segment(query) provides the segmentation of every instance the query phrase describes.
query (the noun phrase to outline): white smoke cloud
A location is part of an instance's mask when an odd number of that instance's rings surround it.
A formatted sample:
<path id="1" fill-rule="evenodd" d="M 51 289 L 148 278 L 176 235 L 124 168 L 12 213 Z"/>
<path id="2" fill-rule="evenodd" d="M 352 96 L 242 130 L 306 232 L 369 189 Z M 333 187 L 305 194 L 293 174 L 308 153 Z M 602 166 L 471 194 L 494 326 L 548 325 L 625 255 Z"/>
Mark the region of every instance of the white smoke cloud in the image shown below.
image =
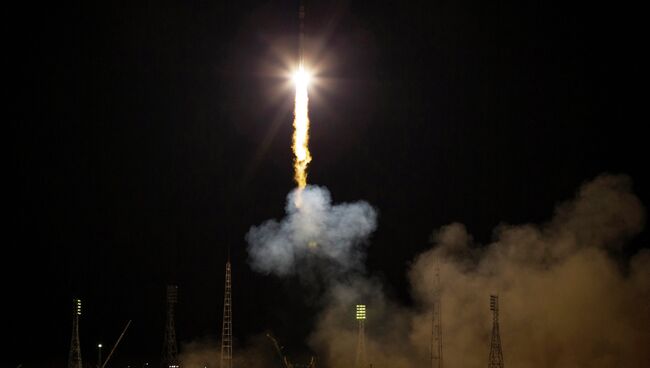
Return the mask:
<path id="1" fill-rule="evenodd" d="M 342 273 L 361 267 L 365 253 L 363 246 L 369 235 L 375 230 L 377 221 L 377 211 L 365 201 L 351 203 L 333 204 L 329 191 L 323 187 L 308 185 L 302 190 L 296 189 L 289 193 L 285 207 L 286 215 L 281 221 L 269 220 L 258 226 L 253 226 L 246 236 L 252 268 L 259 272 L 286 275 L 296 272 L 296 268 L 301 261 L 316 258 L 334 266 L 329 268 Z M 295 206 L 298 199 L 300 206 Z"/>

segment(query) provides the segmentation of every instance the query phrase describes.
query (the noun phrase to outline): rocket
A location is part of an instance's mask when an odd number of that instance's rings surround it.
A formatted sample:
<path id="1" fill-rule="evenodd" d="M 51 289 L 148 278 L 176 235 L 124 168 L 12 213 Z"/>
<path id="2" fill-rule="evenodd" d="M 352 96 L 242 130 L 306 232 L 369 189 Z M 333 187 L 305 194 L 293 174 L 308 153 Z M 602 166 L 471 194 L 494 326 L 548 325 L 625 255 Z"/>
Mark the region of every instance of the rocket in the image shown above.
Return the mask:
<path id="1" fill-rule="evenodd" d="M 298 17 L 299 15 L 299 53 L 298 57 L 300 66 L 303 66 L 303 62 L 304 60 L 303 56 L 304 52 L 304 26 L 305 10 L 304 5 L 302 0 L 300 1 Z"/>

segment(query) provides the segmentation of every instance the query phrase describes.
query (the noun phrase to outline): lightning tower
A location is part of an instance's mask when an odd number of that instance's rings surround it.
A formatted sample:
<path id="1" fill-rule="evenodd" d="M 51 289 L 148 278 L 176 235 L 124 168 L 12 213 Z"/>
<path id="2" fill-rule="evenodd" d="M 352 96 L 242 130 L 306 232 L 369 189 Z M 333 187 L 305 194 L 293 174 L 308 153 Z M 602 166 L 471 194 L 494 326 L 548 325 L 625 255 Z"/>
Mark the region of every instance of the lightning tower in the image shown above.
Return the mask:
<path id="1" fill-rule="evenodd" d="M 221 368 L 232 368 L 233 364 L 232 359 L 232 311 L 231 288 L 231 266 L 229 258 L 226 264 L 224 298 L 223 320 L 222 333 L 221 356 Z"/>
<path id="2" fill-rule="evenodd" d="M 440 273 L 437 258 L 434 265 L 434 282 L 433 295 L 432 318 L 432 328 L 431 339 L 430 354 L 431 368 L 443 368 L 442 330 L 441 307 Z"/>
<path id="3" fill-rule="evenodd" d="M 498 296 L 492 295 L 490 297 L 490 309 L 493 313 L 493 323 L 492 334 L 491 338 L 489 359 L 488 368 L 503 368 L 504 366 L 499 330 L 499 323 L 498 316 L 499 312 L 498 303 Z"/>
<path id="4" fill-rule="evenodd" d="M 177 356 L 178 351 L 177 346 L 175 327 L 175 321 L 174 317 L 175 313 L 175 306 L 178 301 L 178 287 L 174 285 L 167 285 L 167 312 L 165 332 L 161 363 L 161 368 L 177 368 L 179 364 Z"/>
<path id="5" fill-rule="evenodd" d="M 356 318 L 358 322 L 358 331 L 357 348 L 355 364 L 355 368 L 366 368 L 367 362 L 365 340 L 365 329 L 366 309 L 366 305 L 356 305 Z"/>
<path id="6" fill-rule="evenodd" d="M 69 353 L 68 368 L 82 368 L 82 361 L 80 348 L 79 331 L 79 320 L 81 313 L 81 299 L 73 299 L 73 310 L 72 333 L 70 351 Z"/>

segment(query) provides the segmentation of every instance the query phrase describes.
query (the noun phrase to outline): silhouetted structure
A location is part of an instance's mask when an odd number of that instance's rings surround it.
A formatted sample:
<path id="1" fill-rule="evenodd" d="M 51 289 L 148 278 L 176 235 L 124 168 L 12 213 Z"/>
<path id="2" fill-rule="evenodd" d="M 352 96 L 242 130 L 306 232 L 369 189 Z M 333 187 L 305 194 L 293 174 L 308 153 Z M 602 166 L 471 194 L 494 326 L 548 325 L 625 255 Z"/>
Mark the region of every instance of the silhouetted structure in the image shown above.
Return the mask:
<path id="1" fill-rule="evenodd" d="M 221 368 L 232 368 L 233 364 L 232 359 L 232 311 L 231 288 L 231 266 L 229 258 L 226 264 L 225 281 L 224 299 L 223 320 L 222 333 L 221 356 Z"/>
<path id="2" fill-rule="evenodd" d="M 175 306 L 178 301 L 178 287 L 174 285 L 167 285 L 167 311 L 165 331 L 161 362 L 161 368 L 175 368 L 179 366 L 177 355 L 178 354 L 175 327 Z"/>
<path id="3" fill-rule="evenodd" d="M 499 330 L 499 322 L 498 318 L 499 314 L 498 301 L 498 296 L 492 295 L 490 297 L 490 309 L 493 313 L 493 322 L 492 335 L 491 339 L 490 348 L 489 361 L 488 368 L 503 368 L 504 366 Z"/>
<path id="4" fill-rule="evenodd" d="M 68 368 L 82 368 L 82 360 L 80 348 L 79 331 L 79 320 L 81 313 L 81 299 L 73 299 L 73 312 L 71 344 L 70 348 L 68 364 Z"/>
<path id="5" fill-rule="evenodd" d="M 107 357 L 99 367 L 100 368 L 105 368 L 108 362 L 109 361 L 120 342 L 127 330 L 131 323 L 131 320 L 129 320 L 126 325 L 116 342 L 113 346 Z M 179 366 L 177 365 L 171 365 L 170 367 L 176 368 Z"/>
<path id="6" fill-rule="evenodd" d="M 432 309 L 432 328 L 430 352 L 431 368 L 443 368 L 442 330 L 441 309 L 441 299 L 440 274 L 438 261 L 436 259 L 434 266 L 433 304 Z"/>
<path id="7" fill-rule="evenodd" d="M 282 363 L 284 368 L 316 368 L 316 359 L 312 356 L 310 359 L 309 363 L 305 364 L 299 364 L 291 363 L 287 356 L 283 352 L 283 348 L 279 344 L 275 338 L 269 333 L 265 335 L 270 339 L 274 346 Z"/>
<path id="8" fill-rule="evenodd" d="M 367 368 L 367 361 L 365 341 L 365 329 L 366 309 L 366 305 L 356 305 L 356 318 L 358 322 L 358 331 L 357 348 L 355 364 L 355 368 Z"/>

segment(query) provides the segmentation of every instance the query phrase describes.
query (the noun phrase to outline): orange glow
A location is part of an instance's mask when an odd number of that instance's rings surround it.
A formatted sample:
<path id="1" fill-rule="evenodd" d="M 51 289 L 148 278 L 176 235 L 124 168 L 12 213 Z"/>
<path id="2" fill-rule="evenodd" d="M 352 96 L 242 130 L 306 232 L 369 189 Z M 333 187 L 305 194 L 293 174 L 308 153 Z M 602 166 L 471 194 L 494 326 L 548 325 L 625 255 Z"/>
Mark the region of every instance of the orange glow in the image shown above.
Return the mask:
<path id="1" fill-rule="evenodd" d="M 307 167 L 312 158 L 308 148 L 309 134 L 308 97 L 307 89 L 310 79 L 309 73 L 304 68 L 301 64 L 293 76 L 293 80 L 296 88 L 293 126 L 294 126 L 293 142 L 292 147 L 294 154 L 294 179 L 300 189 L 304 188 L 307 183 Z"/>

